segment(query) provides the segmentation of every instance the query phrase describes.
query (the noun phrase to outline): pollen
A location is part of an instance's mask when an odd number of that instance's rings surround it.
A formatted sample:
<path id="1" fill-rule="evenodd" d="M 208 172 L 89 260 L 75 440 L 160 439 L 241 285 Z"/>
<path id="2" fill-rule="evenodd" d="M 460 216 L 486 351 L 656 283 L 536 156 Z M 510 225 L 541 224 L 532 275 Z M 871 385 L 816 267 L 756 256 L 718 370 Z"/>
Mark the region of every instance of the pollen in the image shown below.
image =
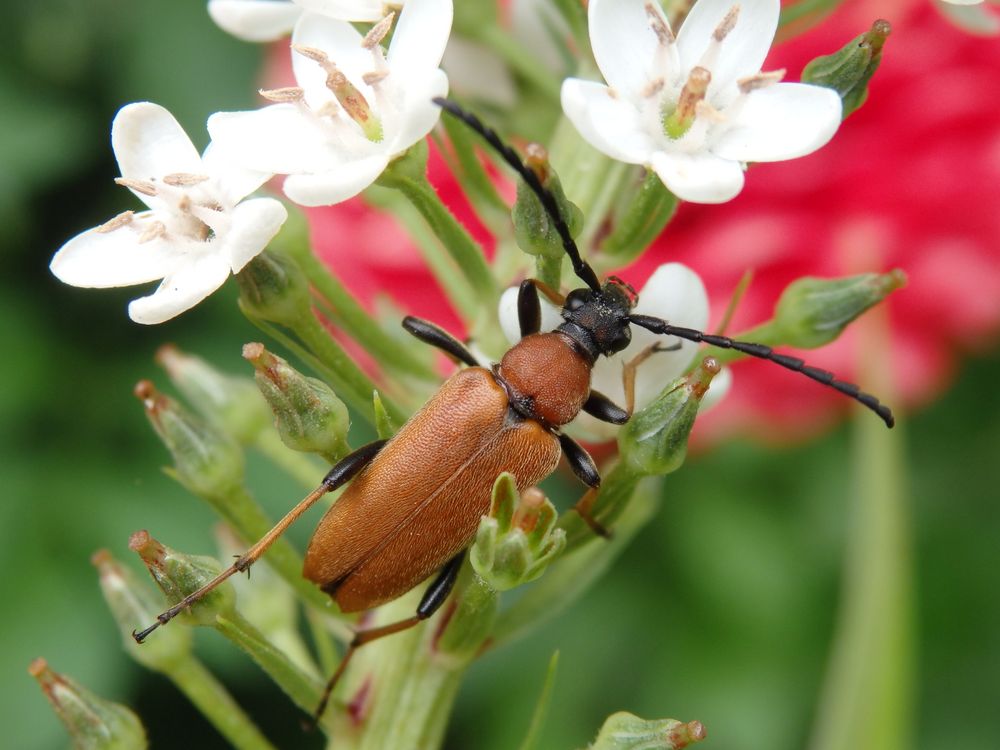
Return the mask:
<path id="1" fill-rule="evenodd" d="M 201 175 L 189 173 L 172 173 L 163 177 L 163 182 L 168 185 L 178 187 L 185 187 L 199 184 L 209 179 L 208 175 Z"/>
<path id="2" fill-rule="evenodd" d="M 395 12 L 391 12 L 371 28 L 362 41 L 362 47 L 369 50 L 374 50 L 382 41 L 390 29 L 395 16 Z"/>
<path id="3" fill-rule="evenodd" d="M 143 244 L 166 236 L 166 227 L 161 221 L 152 221 L 144 228 L 138 239 L 139 244 Z"/>
<path id="4" fill-rule="evenodd" d="M 129 178 L 119 177 L 114 180 L 117 185 L 123 186 L 145 195 L 150 196 L 156 196 L 158 193 L 157 187 L 151 182 L 142 180 L 137 180 Z"/>
<path id="5" fill-rule="evenodd" d="M 740 6 L 737 4 L 731 7 L 725 16 L 713 32 L 713 37 L 717 42 L 721 42 L 732 30 L 735 26 L 737 22 L 740 10 Z"/>
<path id="6" fill-rule="evenodd" d="M 258 93 L 262 97 L 270 101 L 281 103 L 294 103 L 304 100 L 304 90 L 299 87 L 284 87 L 273 89 L 260 89 Z"/>
<path id="7" fill-rule="evenodd" d="M 663 17 L 661 12 L 657 6 L 650 2 L 647 2 L 644 7 L 648 18 L 649 27 L 657 37 L 659 44 L 663 46 L 668 46 L 674 42 L 674 36 L 669 26 Z"/>
<path id="8" fill-rule="evenodd" d="M 753 91 L 766 88 L 781 81 L 785 75 L 786 71 L 784 68 L 769 72 L 762 72 L 755 75 L 739 79 L 737 82 L 739 89 L 742 93 L 747 94 Z"/>

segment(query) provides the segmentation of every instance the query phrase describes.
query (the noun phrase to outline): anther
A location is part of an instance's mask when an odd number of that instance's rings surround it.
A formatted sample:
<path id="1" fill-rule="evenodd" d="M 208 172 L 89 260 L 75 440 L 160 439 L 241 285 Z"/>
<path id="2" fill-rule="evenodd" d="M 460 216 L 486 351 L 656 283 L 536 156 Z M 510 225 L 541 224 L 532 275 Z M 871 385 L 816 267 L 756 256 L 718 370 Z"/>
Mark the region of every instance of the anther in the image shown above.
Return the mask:
<path id="1" fill-rule="evenodd" d="M 767 72 L 763 72 L 750 76 L 738 79 L 737 84 L 741 93 L 746 94 L 756 90 L 766 88 L 781 81 L 785 77 L 786 70 L 783 68 L 778 70 Z"/>
<path id="2" fill-rule="evenodd" d="M 375 47 L 380 44 L 390 29 L 396 13 L 391 12 L 371 28 L 362 41 L 362 47 L 369 50 L 374 50 Z"/>
<path id="3" fill-rule="evenodd" d="M 327 73 L 326 86 L 332 92 L 343 109 L 358 125 L 367 139 L 374 142 L 381 141 L 383 134 L 381 123 L 373 114 L 369 104 L 361 92 L 352 84 L 344 73 L 331 61 L 326 53 L 316 48 L 294 44 L 293 49 L 320 64 Z"/>
<path id="4" fill-rule="evenodd" d="M 140 245 L 156 239 L 164 237 L 166 234 L 166 227 L 161 221 L 153 221 L 148 224 L 140 235 L 138 241 Z"/>
<path id="5" fill-rule="evenodd" d="M 651 2 L 647 2 L 644 7 L 648 18 L 649 27 L 657 37 L 659 44 L 663 46 L 668 46 L 674 42 L 674 36 L 669 26 L 663 17 L 659 8 Z"/>
<path id="6" fill-rule="evenodd" d="M 362 79 L 366 85 L 373 86 L 386 78 L 389 74 L 389 70 L 381 70 L 379 71 L 374 71 L 363 74 Z"/>
<path id="7" fill-rule="evenodd" d="M 145 195 L 152 196 L 156 196 L 158 192 L 156 186 L 151 182 L 140 180 L 136 180 L 129 178 L 119 177 L 114 180 L 117 185 L 123 186 Z"/>
<path id="8" fill-rule="evenodd" d="M 705 119 L 713 123 L 720 123 L 725 122 L 727 118 L 724 113 L 717 109 L 711 104 L 704 100 L 700 100 L 696 105 L 695 109 L 696 113 L 696 117 Z"/>
<path id="9" fill-rule="evenodd" d="M 282 87 L 284 88 L 271 89 L 267 90 L 263 89 L 258 90 L 259 95 L 267 100 L 279 103 L 294 103 L 304 100 L 304 90 L 299 87 Z"/>
<path id="10" fill-rule="evenodd" d="M 169 186 L 183 187 L 196 185 L 209 179 L 207 175 L 200 175 L 189 173 L 172 173 L 163 177 L 163 182 Z"/>
<path id="11" fill-rule="evenodd" d="M 130 210 L 119 214 L 103 224 L 96 228 L 95 232 L 102 233 L 108 233 L 131 223 L 134 216 L 134 212 Z"/>
<path id="12" fill-rule="evenodd" d="M 738 4 L 731 7 L 723 19 L 713 32 L 713 37 L 717 42 L 721 42 L 732 30 L 735 26 L 740 12 L 740 7 Z"/>
<path id="13" fill-rule="evenodd" d="M 650 81 L 645 85 L 640 94 L 643 98 L 651 98 L 658 94 L 665 86 L 665 81 L 661 76 Z"/>

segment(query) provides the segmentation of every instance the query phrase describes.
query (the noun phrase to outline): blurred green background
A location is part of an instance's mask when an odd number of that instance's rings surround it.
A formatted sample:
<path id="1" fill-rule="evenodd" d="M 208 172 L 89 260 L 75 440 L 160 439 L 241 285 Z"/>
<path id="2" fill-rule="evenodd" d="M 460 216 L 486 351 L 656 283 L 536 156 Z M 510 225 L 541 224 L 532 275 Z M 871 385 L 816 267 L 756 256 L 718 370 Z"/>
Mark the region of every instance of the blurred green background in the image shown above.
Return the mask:
<path id="1" fill-rule="evenodd" d="M 38 655 L 95 691 L 136 708 L 150 729 L 153 747 L 219 747 L 223 742 L 169 683 L 129 662 L 100 594 L 89 556 L 101 547 L 128 561 L 127 536 L 140 527 L 187 551 L 212 551 L 210 511 L 158 470 L 168 460 L 129 390 L 141 376 L 165 380 L 150 360 L 157 346 L 171 340 L 233 372 L 243 370 L 238 348 L 258 335 L 235 310 L 233 285 L 176 321 L 150 330 L 131 323 L 124 312 L 132 290 L 95 292 L 62 286 L 47 271 L 50 256 L 66 238 L 119 212 L 130 199 L 111 183 L 117 174 L 108 138 L 110 121 L 121 104 L 148 98 L 169 108 L 201 147 L 207 139 L 200 124 L 213 111 L 251 106 L 260 48 L 231 39 L 209 22 L 202 3 L 48 0 L 6 3 L 0 14 L 0 223 L 4 228 L 0 293 L 5 361 L 0 388 L 3 494 L 0 510 L 0 701 L 5 747 L 39 750 L 67 746 L 66 736 L 25 668 Z M 476 663 L 460 696 L 448 740 L 451 748 L 510 748 L 524 735 L 551 651 L 561 650 L 560 668 L 541 748 L 582 747 L 612 711 L 703 720 L 710 732 L 706 747 L 781 750 L 805 747 L 813 725 L 836 622 L 849 521 L 853 431 L 847 425 L 822 440 L 780 450 L 734 441 L 693 459 L 666 483 L 663 508 L 607 577 L 582 600 L 529 636 Z M 893 434 L 905 451 L 911 560 L 903 562 L 914 578 L 913 746 L 925 750 L 1000 748 L 1000 515 L 995 508 L 1000 484 L 1000 356 L 994 353 L 965 363 L 952 389 Z M 301 735 L 296 710 L 251 664 L 214 633 L 199 633 L 199 649 L 279 747 L 315 746 L 316 738 Z M 251 487 L 275 515 L 301 494 L 298 486 L 251 460 Z M 292 539 L 302 545 L 309 529 L 296 529 Z"/>

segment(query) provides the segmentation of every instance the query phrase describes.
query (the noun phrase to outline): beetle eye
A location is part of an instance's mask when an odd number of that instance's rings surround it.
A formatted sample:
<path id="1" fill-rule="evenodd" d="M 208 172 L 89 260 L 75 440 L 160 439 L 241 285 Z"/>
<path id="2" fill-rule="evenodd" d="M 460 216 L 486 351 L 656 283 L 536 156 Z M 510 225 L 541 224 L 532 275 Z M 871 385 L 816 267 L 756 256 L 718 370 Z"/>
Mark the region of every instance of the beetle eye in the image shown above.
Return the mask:
<path id="1" fill-rule="evenodd" d="M 569 310 L 576 310 L 583 306 L 586 303 L 589 296 L 589 291 L 584 289 L 578 289 L 570 292 L 565 301 L 565 308 Z"/>
<path id="2" fill-rule="evenodd" d="M 627 348 L 631 341 L 631 332 L 629 327 L 623 326 L 617 330 L 611 342 L 611 347 L 614 352 L 619 352 Z"/>

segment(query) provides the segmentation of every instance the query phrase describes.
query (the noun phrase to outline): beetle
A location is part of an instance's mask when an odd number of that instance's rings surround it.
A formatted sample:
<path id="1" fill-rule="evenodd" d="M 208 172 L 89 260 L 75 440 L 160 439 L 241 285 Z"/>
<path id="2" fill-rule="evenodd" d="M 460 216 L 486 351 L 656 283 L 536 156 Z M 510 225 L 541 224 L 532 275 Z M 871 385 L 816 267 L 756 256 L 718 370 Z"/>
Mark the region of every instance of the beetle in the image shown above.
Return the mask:
<path id="1" fill-rule="evenodd" d="M 564 296 L 531 278 L 519 286 L 517 307 L 521 339 L 491 368 L 482 367 L 464 344 L 432 323 L 408 315 L 402 326 L 417 338 L 440 349 L 468 368 L 457 371 L 391 439 L 372 442 L 340 460 L 317 487 L 228 569 L 160 615 L 155 623 L 132 635 L 138 643 L 232 575 L 247 570 L 279 535 L 320 497 L 350 482 L 349 486 L 320 522 L 306 551 L 303 574 L 333 598 L 343 612 L 361 612 L 397 598 L 434 574 L 413 616 L 385 626 L 357 631 L 338 667 L 327 684 L 315 717 L 320 717 L 334 687 L 356 649 L 376 639 L 404 630 L 430 617 L 447 600 L 482 516 L 489 511 L 493 482 L 503 471 L 512 473 L 521 492 L 553 473 L 563 454 L 579 480 L 595 491 L 600 485 L 600 474 L 586 450 L 560 430 L 582 411 L 609 423 L 625 424 L 633 412 L 634 370 L 643 354 L 625 366 L 625 408 L 590 388 L 591 370 L 598 359 L 624 350 L 630 342 L 633 324 L 659 334 L 738 351 L 801 373 L 860 402 L 893 427 L 893 414 L 877 398 L 797 358 L 773 352 L 769 347 L 671 325 L 658 318 L 631 312 L 638 298 L 631 286 L 614 276 L 602 284 L 591 266 L 583 260 L 554 198 L 533 170 L 492 129 L 448 99 L 433 101 L 481 135 L 524 180 L 551 218 L 576 274 L 585 285 Z M 554 331 L 541 332 L 540 292 L 561 304 L 563 322 Z"/>

